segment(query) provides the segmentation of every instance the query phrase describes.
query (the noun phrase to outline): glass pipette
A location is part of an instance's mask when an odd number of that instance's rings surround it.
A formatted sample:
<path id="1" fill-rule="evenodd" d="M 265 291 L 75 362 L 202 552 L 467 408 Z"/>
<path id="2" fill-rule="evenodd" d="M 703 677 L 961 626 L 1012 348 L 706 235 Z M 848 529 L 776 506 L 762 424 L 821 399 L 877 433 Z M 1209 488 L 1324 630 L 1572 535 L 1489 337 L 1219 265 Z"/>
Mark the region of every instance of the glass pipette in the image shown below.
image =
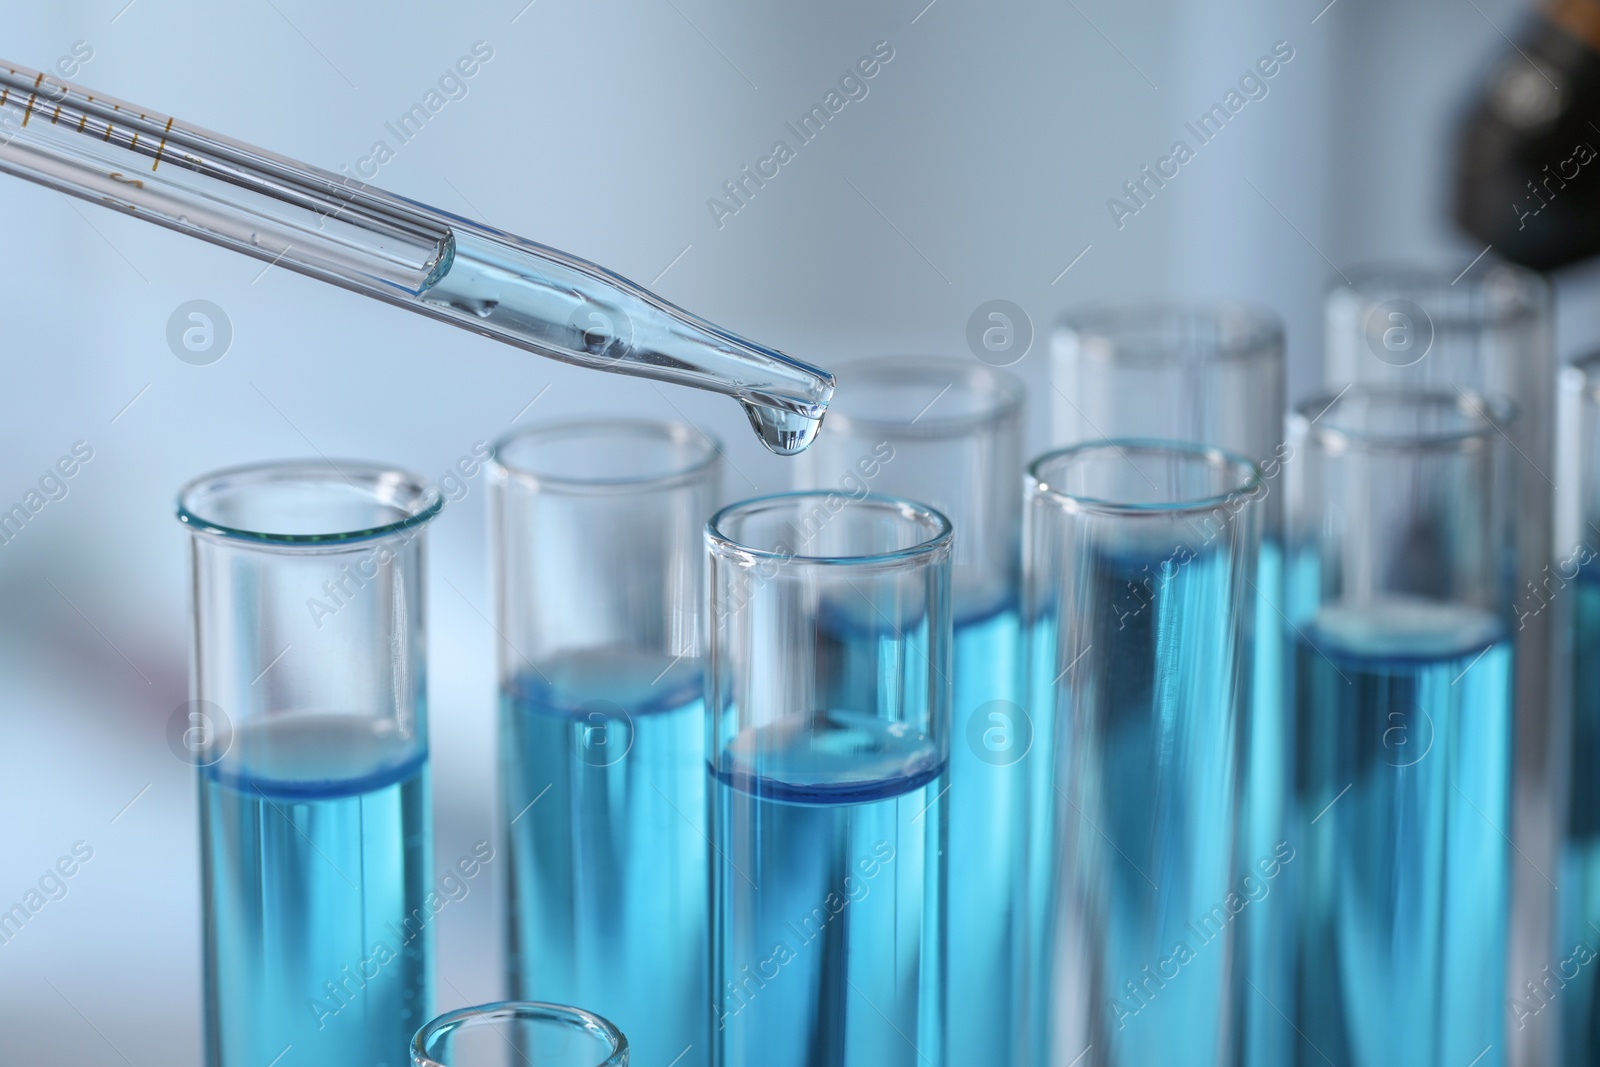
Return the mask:
<path id="1" fill-rule="evenodd" d="M 764 444 L 779 455 L 800 452 L 815 438 L 834 385 L 830 373 L 724 331 L 596 264 L 319 168 L 314 168 L 0 59 L 0 170 L 565 363 L 720 392 L 739 401 Z"/>

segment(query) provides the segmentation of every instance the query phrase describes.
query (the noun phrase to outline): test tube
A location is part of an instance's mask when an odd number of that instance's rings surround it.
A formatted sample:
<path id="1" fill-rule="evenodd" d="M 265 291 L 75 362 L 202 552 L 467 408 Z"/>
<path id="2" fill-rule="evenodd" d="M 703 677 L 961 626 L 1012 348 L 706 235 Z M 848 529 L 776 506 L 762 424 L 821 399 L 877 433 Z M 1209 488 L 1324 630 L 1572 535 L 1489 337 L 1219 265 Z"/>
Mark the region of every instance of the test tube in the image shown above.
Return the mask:
<path id="1" fill-rule="evenodd" d="M 1257 600 L 1252 692 L 1241 768 L 1242 797 L 1237 859 L 1240 874 L 1273 853 L 1283 837 L 1283 814 L 1289 771 L 1288 727 L 1283 690 L 1281 463 L 1286 454 L 1284 329 L 1272 312 L 1233 303 L 1188 306 L 1156 302 L 1090 306 L 1065 315 L 1052 334 L 1053 440 L 1060 444 L 1129 437 L 1173 439 L 1222 448 L 1258 462 L 1264 477 L 1263 527 L 1257 572 L 1252 581 Z M 1234 967 L 1237 1044 L 1243 1064 L 1276 1067 L 1289 1061 L 1293 1030 L 1269 1002 L 1288 996 L 1289 918 L 1287 880 L 1236 918 L 1239 966 Z"/>
<path id="2" fill-rule="evenodd" d="M 359 463 L 307 461 L 232 468 L 202 477 L 181 489 L 176 515 L 188 527 L 193 604 L 192 697 L 171 724 L 199 768 L 206 1061 L 212 1067 L 260 1067 L 291 1048 L 298 1064 L 402 1067 L 414 1030 L 431 1015 L 433 917 L 425 671 L 424 550 L 426 525 L 442 508 L 440 493 L 408 473 Z"/>
<path id="3" fill-rule="evenodd" d="M 706 778 L 703 609 L 705 564 L 700 532 L 717 503 L 721 466 L 719 444 L 686 424 L 596 419 L 535 427 L 498 440 L 491 473 L 501 693 L 499 733 L 501 813 L 508 862 L 509 983 L 513 998 L 588 1004 L 626 1029 L 640 1062 L 687 1067 L 703 1064 L 708 1053 Z"/>
<path id="4" fill-rule="evenodd" d="M 579 1008 L 536 1002 L 501 1002 L 459 1009 L 440 1016 L 418 1030 L 411 1045 L 411 1067 L 629 1067 L 630 1045 L 622 1032 L 605 1018 Z"/>
<path id="5" fill-rule="evenodd" d="M 1551 287 L 1537 274 L 1493 259 L 1493 254 L 1472 268 L 1390 265 L 1348 270 L 1326 299 L 1325 386 L 1331 393 L 1352 383 L 1487 394 L 1507 398 L 1520 414 L 1508 431 L 1513 445 L 1507 461 L 1513 483 L 1506 500 L 1516 515 L 1514 569 L 1518 601 L 1537 599 L 1552 547 L 1556 374 Z M 1513 633 L 1515 730 L 1512 822 L 1506 829 L 1514 845 L 1512 932 L 1507 974 L 1513 989 L 1540 975 L 1548 960 L 1556 893 L 1546 875 L 1555 864 L 1561 798 L 1555 793 L 1563 760 L 1550 683 L 1555 631 L 1553 613 L 1539 612 Z M 1512 1006 L 1503 1006 L 1516 1063 L 1532 1065 L 1548 1061 L 1544 1027 L 1516 1026 Z"/>
<path id="6" fill-rule="evenodd" d="M 825 434 L 795 461 L 798 486 L 859 496 L 873 490 L 926 502 L 951 519 L 954 532 L 952 559 L 953 652 L 949 794 L 948 997 L 960 1010 L 950 1013 L 947 1055 L 952 1063 L 1016 1063 L 1017 1033 L 995 1022 L 1015 1016 L 1019 1005 L 1027 786 L 1024 761 L 1033 751 L 1031 725 L 1020 705 L 1018 620 L 1023 388 L 1013 376 L 966 360 L 887 356 L 843 366 Z"/>
<path id="7" fill-rule="evenodd" d="M 1234 921 L 1246 900 L 1260 897 L 1260 879 L 1241 877 L 1234 865 L 1242 736 L 1253 650 L 1254 571 L 1260 538 L 1263 484 L 1253 463 L 1218 450 L 1181 442 L 1124 439 L 1080 444 L 1046 454 L 1031 465 L 1025 524 L 1026 564 L 1024 602 L 1029 708 L 1035 724 L 1053 723 L 1056 797 L 1047 1034 L 1049 1064 L 1118 1067 L 1167 1063 L 1228 1065 L 1232 1052 Z"/>
<path id="8" fill-rule="evenodd" d="M 1288 471 L 1290 671 L 1296 704 L 1296 771 L 1287 862 L 1299 868 L 1294 1003 L 1277 1005 L 1295 1021 L 1296 1062 L 1501 1064 L 1506 1061 L 1505 972 L 1509 884 L 1507 837 L 1511 765 L 1511 644 L 1508 627 L 1511 503 L 1502 447 L 1513 420 L 1508 403 L 1471 393 L 1356 385 L 1309 400 L 1292 415 Z"/>
<path id="9" fill-rule="evenodd" d="M 1518 624 L 1550 610 L 1562 630 L 1561 653 L 1563 679 L 1566 803 L 1559 866 L 1552 875 L 1561 889 L 1553 936 L 1542 973 L 1513 984 L 1511 1000 L 1518 1025 L 1550 1031 L 1559 1017 L 1559 1045 L 1551 1062 L 1573 1065 L 1600 1062 L 1600 983 L 1596 982 L 1595 960 L 1600 956 L 1600 777 L 1594 770 L 1600 759 L 1600 353 L 1563 368 L 1561 379 L 1562 470 L 1556 481 L 1564 488 L 1558 499 L 1556 555 L 1537 588 L 1521 594 L 1512 608 Z"/>
<path id="10" fill-rule="evenodd" d="M 712 789 L 712 932 L 713 1064 L 717 1067 L 924 1067 L 944 1063 L 944 937 L 950 651 L 950 522 L 929 507 L 875 494 L 857 498 L 840 491 L 773 495 L 726 507 L 705 528 L 711 560 L 711 656 L 708 693 Z"/>

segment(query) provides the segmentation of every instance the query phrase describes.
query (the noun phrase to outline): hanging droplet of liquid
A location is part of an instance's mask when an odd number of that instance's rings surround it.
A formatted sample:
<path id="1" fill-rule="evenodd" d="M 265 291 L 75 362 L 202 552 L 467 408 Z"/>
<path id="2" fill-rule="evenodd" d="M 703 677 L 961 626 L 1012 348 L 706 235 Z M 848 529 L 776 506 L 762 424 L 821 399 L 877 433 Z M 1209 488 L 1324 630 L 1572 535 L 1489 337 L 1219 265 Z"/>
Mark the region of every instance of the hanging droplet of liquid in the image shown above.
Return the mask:
<path id="1" fill-rule="evenodd" d="M 744 408 L 751 424 L 763 444 L 773 453 L 784 456 L 794 456 L 805 450 L 815 439 L 823 420 L 821 416 L 807 416 L 786 409 L 762 405 L 741 399 L 740 403 Z"/>

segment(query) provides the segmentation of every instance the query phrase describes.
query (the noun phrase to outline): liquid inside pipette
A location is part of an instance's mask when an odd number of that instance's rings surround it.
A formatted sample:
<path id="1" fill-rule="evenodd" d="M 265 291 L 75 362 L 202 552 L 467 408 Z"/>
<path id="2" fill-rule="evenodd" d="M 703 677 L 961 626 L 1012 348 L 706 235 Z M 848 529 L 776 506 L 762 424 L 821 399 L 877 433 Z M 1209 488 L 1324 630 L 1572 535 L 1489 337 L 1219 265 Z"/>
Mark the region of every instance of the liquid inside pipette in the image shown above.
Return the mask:
<path id="1" fill-rule="evenodd" d="M 682 320 L 642 299 L 628 300 L 626 308 L 611 292 L 588 283 L 583 275 L 556 278 L 548 261 L 498 237 L 462 228 L 454 229 L 425 288 L 415 296 L 420 302 L 438 308 L 470 313 L 483 322 L 485 335 L 530 347 L 588 354 L 585 365 L 604 370 L 626 361 L 693 371 L 718 354 L 707 348 L 693 364 L 676 355 L 687 346 L 705 348 L 701 335 L 684 329 Z M 771 452 L 790 457 L 811 445 L 822 423 L 822 415 L 796 411 L 779 403 L 737 397 L 758 437 Z"/>

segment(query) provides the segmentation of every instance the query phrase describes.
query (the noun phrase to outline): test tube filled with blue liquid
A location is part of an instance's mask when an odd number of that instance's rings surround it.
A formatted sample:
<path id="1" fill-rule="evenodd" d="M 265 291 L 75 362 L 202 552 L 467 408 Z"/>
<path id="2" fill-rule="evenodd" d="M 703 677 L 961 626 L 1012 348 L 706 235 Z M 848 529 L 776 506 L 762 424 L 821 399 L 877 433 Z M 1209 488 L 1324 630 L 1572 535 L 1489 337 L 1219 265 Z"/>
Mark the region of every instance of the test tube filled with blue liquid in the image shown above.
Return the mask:
<path id="1" fill-rule="evenodd" d="M 501 819 L 508 855 L 509 986 L 515 999 L 580 1004 L 614 1021 L 629 1037 L 637 1062 L 693 1067 L 707 1063 L 707 788 L 704 707 L 704 524 L 716 507 L 721 465 L 718 443 L 685 424 L 601 419 L 537 427 L 505 437 L 495 445 L 492 490 L 501 691 L 499 734 Z"/>
<path id="2" fill-rule="evenodd" d="M 1515 516 L 1515 544 L 1508 547 L 1515 570 L 1515 600 L 1538 603 L 1551 559 L 1553 499 L 1557 494 L 1554 462 L 1556 377 L 1554 293 L 1547 278 L 1500 260 L 1491 252 L 1465 272 L 1459 263 L 1377 265 L 1346 269 L 1328 294 L 1325 313 L 1324 386 L 1329 395 L 1350 384 L 1471 392 L 1508 398 L 1519 414 L 1507 431 L 1510 486 L 1504 500 Z M 1560 824 L 1558 788 L 1567 756 L 1551 687 L 1557 632 L 1555 611 L 1526 611 L 1513 623 L 1513 761 L 1512 811 L 1506 832 L 1512 843 L 1511 930 L 1507 964 L 1508 989 L 1521 990 L 1529 979 L 1543 979 L 1559 897 L 1554 877 Z M 1522 1019 L 1510 999 L 1501 1006 L 1512 1063 L 1548 1063 L 1556 1053 L 1553 1028 Z"/>
<path id="3" fill-rule="evenodd" d="M 1015 1063 L 1020 1052 L 1013 1027 L 995 1024 L 1018 1013 L 1021 985 L 1027 796 L 1026 761 L 1035 754 L 1032 725 L 1020 706 L 1017 603 L 1019 597 L 1023 389 L 1019 379 L 968 360 L 887 356 L 842 366 L 825 434 L 795 461 L 798 486 L 857 497 L 874 491 L 927 502 L 950 519 L 955 532 L 952 560 L 953 653 L 949 793 L 948 969 L 949 1027 L 947 1055 L 951 1063 Z"/>
<path id="4" fill-rule="evenodd" d="M 1244 723 L 1250 695 L 1254 589 L 1264 487 L 1255 464 L 1219 450 L 1179 442 L 1121 439 L 1078 445 L 1044 455 L 1031 465 L 1025 524 L 1024 614 L 1029 708 L 1034 720 L 1054 723 L 1054 796 L 1046 1063 L 1127 1067 L 1168 1063 L 1220 1067 L 1233 1061 L 1235 918 L 1262 897 L 1264 872 L 1241 875 L 1235 861 Z"/>
<path id="5" fill-rule="evenodd" d="M 1513 418 L 1508 403 L 1457 389 L 1436 392 L 1384 386 L 1354 386 L 1307 401 L 1290 418 L 1294 459 L 1287 464 L 1290 524 L 1287 582 L 1295 761 L 1289 840 L 1298 874 L 1293 1004 L 1278 1004 L 1296 1023 L 1295 1063 L 1329 1061 L 1350 1065 L 1472 1063 L 1487 1067 L 1507 1062 L 1504 971 L 1508 936 L 1512 670 L 1508 617 L 1513 514 L 1503 452 Z"/>
<path id="6" fill-rule="evenodd" d="M 1513 985 L 1510 996 L 1517 1024 L 1559 1034 L 1558 1054 L 1551 1062 L 1573 1067 L 1600 1062 L 1600 984 L 1595 977 L 1600 959 L 1600 737 L 1600 531 L 1600 355 L 1591 355 L 1563 369 L 1561 381 L 1562 468 L 1556 478 L 1561 487 L 1556 516 L 1556 555 L 1539 582 L 1520 589 L 1513 608 L 1516 625 L 1543 614 L 1554 614 L 1560 629 L 1565 764 L 1560 863 L 1553 876 L 1560 887 L 1556 923 L 1542 970 Z"/>
<path id="7" fill-rule="evenodd" d="M 1091 306 L 1065 315 L 1052 334 L 1052 441 L 1064 445 L 1104 438 L 1166 438 L 1221 448 L 1256 461 L 1264 475 L 1263 527 L 1257 572 L 1252 581 L 1257 603 L 1251 691 L 1240 767 L 1242 795 L 1236 873 L 1260 878 L 1262 862 L 1271 863 L 1284 837 L 1283 814 L 1290 757 L 1283 690 L 1282 571 L 1283 497 L 1281 471 L 1286 456 L 1284 334 L 1280 320 L 1269 312 L 1231 303 L 1188 307 L 1154 302 Z M 1250 1067 L 1280 1067 L 1290 1056 L 1292 1028 L 1271 1003 L 1287 999 L 1290 909 L 1293 868 L 1267 884 L 1264 894 L 1236 917 L 1238 964 L 1234 969 L 1239 1062 Z"/>
<path id="8" fill-rule="evenodd" d="M 761 498 L 722 509 L 705 528 L 711 561 L 711 657 L 708 688 L 712 869 L 712 1063 L 717 1067 L 910 1067 L 944 1063 L 944 958 L 950 651 L 950 522 L 931 508 L 896 498 L 810 491 Z"/>
<path id="9" fill-rule="evenodd" d="M 432 1013 L 433 918 L 425 670 L 424 542 L 426 525 L 443 503 L 437 491 L 405 472 L 343 461 L 273 464 L 222 471 L 189 484 L 180 494 L 178 516 L 189 528 L 194 623 L 192 700 L 174 732 L 198 766 L 203 911 L 205 1056 L 208 1067 L 256 1067 L 289 1056 L 306 1065 L 404 1067 L 410 1036 Z"/>

